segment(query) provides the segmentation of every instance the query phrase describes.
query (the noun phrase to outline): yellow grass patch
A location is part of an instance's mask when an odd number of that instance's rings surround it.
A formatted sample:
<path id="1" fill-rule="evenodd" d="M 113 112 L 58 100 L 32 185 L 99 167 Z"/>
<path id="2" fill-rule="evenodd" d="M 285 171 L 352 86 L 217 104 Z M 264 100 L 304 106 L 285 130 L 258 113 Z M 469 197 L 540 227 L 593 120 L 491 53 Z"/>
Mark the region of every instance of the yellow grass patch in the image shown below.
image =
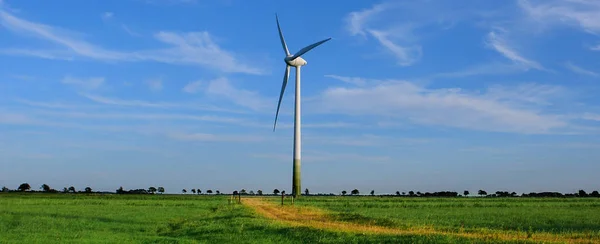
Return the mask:
<path id="1" fill-rule="evenodd" d="M 443 231 L 428 226 L 414 227 L 407 229 L 399 229 L 380 226 L 359 224 L 332 220 L 326 211 L 312 207 L 282 206 L 268 202 L 261 198 L 249 197 L 242 200 L 242 203 L 252 208 L 260 215 L 278 222 L 293 226 L 301 226 L 332 231 L 372 234 L 403 235 L 449 235 L 474 239 L 481 239 L 505 241 L 516 240 L 524 240 L 547 243 L 600 243 L 599 239 L 595 237 L 588 237 L 582 234 L 564 235 L 560 235 L 549 233 L 535 233 L 528 237 L 527 233 L 512 231 L 495 231 L 486 233 L 485 230 L 480 231 L 468 232 L 461 231 L 457 232 Z"/>

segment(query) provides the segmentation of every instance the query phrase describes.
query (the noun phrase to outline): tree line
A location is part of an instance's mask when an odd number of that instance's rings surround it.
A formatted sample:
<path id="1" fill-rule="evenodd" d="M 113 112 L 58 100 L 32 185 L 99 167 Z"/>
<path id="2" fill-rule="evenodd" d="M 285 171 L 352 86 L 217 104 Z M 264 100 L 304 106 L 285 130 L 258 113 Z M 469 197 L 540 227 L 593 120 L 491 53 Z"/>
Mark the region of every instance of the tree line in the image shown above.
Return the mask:
<path id="1" fill-rule="evenodd" d="M 457 192 L 452 191 L 428 192 L 412 191 L 404 192 L 396 191 L 395 194 L 380 194 L 376 196 L 419 197 L 467 197 L 476 195 L 482 197 L 600 197 L 600 193 L 596 190 L 589 193 L 583 190 L 573 193 L 568 193 L 564 194 L 559 192 L 534 192 L 518 194 L 516 192 L 500 191 L 489 194 L 484 190 L 478 190 L 476 194 L 471 194 L 468 190 L 464 190 L 461 195 Z M 40 186 L 40 191 L 32 190 L 30 184 L 26 183 L 21 183 L 18 188 L 12 190 L 6 187 L 2 187 L 1 192 L 33 192 L 56 193 L 113 193 L 113 192 L 96 192 L 90 187 L 86 187 L 81 191 L 77 191 L 74 186 L 65 187 L 60 191 L 52 188 L 45 183 Z M 134 189 L 126 190 L 120 187 L 114 192 L 115 194 L 164 194 L 165 188 L 161 186 L 156 187 L 152 186 L 147 189 Z M 271 195 L 260 190 L 255 191 L 251 190 L 242 189 L 231 192 L 234 195 Z M 334 196 L 336 195 L 347 196 L 348 193 L 345 189 L 338 194 L 331 193 L 327 194 L 320 193 L 311 195 L 310 190 L 306 188 L 303 195 L 322 196 Z M 189 189 L 190 194 L 203 194 L 203 190 L 196 188 Z M 207 189 L 204 194 L 215 194 L 219 195 L 223 194 L 218 190 L 214 191 L 211 189 Z M 350 196 L 359 196 L 360 192 L 357 188 L 350 191 Z M 273 195 L 286 194 L 278 189 L 274 189 L 271 194 Z M 184 188 L 180 191 L 184 194 L 188 194 L 188 190 Z M 369 195 L 374 196 L 376 195 L 374 190 L 370 190 Z"/>

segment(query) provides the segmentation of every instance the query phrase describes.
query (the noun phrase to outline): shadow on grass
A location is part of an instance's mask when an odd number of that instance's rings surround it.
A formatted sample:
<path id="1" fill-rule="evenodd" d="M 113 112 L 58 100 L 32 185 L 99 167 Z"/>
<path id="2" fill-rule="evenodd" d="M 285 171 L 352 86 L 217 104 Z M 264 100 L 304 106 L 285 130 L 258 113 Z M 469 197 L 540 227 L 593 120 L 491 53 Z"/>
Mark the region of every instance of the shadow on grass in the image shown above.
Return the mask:
<path id="1" fill-rule="evenodd" d="M 1 211 L 0 209 L 0 216 L 4 215 L 7 216 L 11 216 L 10 218 L 17 222 L 23 217 L 27 217 L 26 219 L 45 217 L 50 218 L 59 218 L 71 220 L 81 220 L 94 222 L 115 223 L 133 225 L 145 224 L 144 222 L 140 222 L 128 220 L 121 220 L 117 219 L 98 216 L 83 216 L 67 214 L 57 213 L 50 213 L 28 212 L 21 212 Z M 16 225 L 16 223 L 9 225 L 10 226 Z"/>

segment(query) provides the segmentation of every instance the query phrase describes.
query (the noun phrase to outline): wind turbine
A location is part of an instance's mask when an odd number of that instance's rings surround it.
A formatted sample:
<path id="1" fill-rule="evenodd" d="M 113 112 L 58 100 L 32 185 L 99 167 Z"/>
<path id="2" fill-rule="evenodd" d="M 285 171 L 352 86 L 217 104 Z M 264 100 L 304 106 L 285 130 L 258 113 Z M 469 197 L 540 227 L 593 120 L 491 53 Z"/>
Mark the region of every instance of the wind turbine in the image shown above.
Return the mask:
<path id="1" fill-rule="evenodd" d="M 301 95 L 300 91 L 301 83 L 301 67 L 308 63 L 301 56 L 305 53 L 331 39 L 332 38 L 328 38 L 305 47 L 299 50 L 299 51 L 292 55 L 289 51 L 281 30 L 277 14 L 276 19 L 280 40 L 286 57 L 284 59 L 286 66 L 281 90 L 279 98 L 273 131 L 275 131 L 279 111 L 282 99 L 289 77 L 290 67 L 296 67 L 295 96 L 294 130 L 293 170 L 292 189 L 292 194 L 294 198 L 300 197 L 301 192 L 300 170 L 301 160 Z"/>

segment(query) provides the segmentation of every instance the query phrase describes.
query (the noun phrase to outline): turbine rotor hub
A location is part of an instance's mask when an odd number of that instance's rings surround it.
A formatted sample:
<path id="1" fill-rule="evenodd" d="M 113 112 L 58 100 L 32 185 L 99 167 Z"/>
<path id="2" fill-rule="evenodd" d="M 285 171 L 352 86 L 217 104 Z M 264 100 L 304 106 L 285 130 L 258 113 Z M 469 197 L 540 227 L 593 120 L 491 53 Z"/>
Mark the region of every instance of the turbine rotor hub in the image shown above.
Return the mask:
<path id="1" fill-rule="evenodd" d="M 294 67 L 298 67 L 303 66 L 307 64 L 307 61 L 305 60 L 301 57 L 297 57 L 296 59 L 292 60 L 292 57 L 294 56 L 289 55 L 291 56 L 287 56 L 284 60 L 287 64 Z"/>

